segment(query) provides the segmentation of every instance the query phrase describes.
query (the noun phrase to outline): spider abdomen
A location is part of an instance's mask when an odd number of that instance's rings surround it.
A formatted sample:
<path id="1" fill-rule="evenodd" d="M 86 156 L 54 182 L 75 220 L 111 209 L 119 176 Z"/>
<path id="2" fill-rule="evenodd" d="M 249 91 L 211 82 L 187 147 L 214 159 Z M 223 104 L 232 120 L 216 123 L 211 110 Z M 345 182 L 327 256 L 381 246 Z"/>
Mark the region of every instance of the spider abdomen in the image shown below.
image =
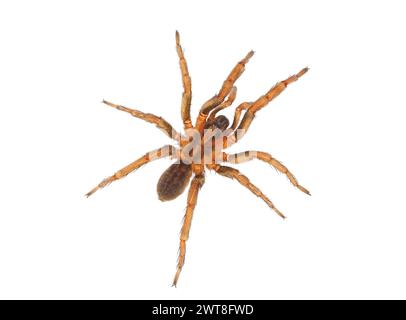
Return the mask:
<path id="1" fill-rule="evenodd" d="M 157 186 L 157 191 L 159 200 L 163 201 L 167 201 L 172 200 L 176 198 L 181 194 L 182 194 L 188 184 L 192 174 L 192 170 L 191 166 L 183 163 L 173 163 L 169 168 L 164 171 L 159 180 Z"/>

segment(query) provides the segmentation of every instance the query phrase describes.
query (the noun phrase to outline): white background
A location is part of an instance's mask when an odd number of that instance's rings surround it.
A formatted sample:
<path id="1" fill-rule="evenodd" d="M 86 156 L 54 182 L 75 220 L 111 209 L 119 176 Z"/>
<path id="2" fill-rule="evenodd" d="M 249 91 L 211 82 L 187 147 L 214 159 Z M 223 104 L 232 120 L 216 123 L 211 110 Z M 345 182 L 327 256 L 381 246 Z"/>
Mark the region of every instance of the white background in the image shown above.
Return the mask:
<path id="1" fill-rule="evenodd" d="M 406 51 L 404 37 L 406 26 L 402 1 L 168 1 L 34 1 L 7 1 L 0 4 L 0 132 L 1 136 L 0 183 L 0 298 L 113 298 L 136 299 L 159 298 L 212 298 L 282 299 L 289 298 L 406 298 L 406 239 L 404 145 Z M 177 289 L 170 287 L 176 268 L 179 232 L 186 203 L 186 194 L 171 202 L 162 203 L 157 199 L 156 184 L 160 174 L 172 163 L 166 159 L 152 163 L 86 199 L 83 195 L 101 180 L 148 151 L 171 141 L 152 125 L 101 104 L 102 98 L 162 116 L 180 129 L 181 80 L 175 48 L 175 30 L 179 30 L 192 78 L 193 92 L 193 117 L 204 100 L 214 95 L 233 66 L 252 48 L 256 52 L 238 83 L 237 103 L 254 100 L 277 82 L 309 65 L 310 71 L 266 108 L 260 111 L 247 135 L 231 151 L 264 150 L 281 160 L 312 193 L 311 198 L 292 187 L 287 179 L 266 164 L 256 161 L 239 165 L 239 169 L 264 191 L 288 218 L 284 222 L 261 201 L 237 183 L 209 172 L 195 212 L 185 265 Z"/>

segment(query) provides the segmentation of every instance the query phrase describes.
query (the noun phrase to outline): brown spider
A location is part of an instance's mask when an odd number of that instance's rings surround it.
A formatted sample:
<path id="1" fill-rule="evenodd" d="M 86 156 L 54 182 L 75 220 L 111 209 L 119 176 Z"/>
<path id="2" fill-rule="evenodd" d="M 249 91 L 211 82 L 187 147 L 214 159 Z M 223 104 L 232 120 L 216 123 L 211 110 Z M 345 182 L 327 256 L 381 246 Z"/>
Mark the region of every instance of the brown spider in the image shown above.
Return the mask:
<path id="1" fill-rule="evenodd" d="M 259 188 L 252 184 L 247 177 L 234 168 L 220 165 L 221 161 L 235 164 L 256 159 L 261 160 L 271 165 L 278 171 L 286 175 L 292 184 L 300 190 L 309 195 L 309 191 L 300 185 L 292 173 L 280 162 L 267 153 L 258 151 L 248 151 L 235 154 L 228 154 L 222 151 L 239 141 L 244 135 L 250 126 L 256 113 L 282 92 L 286 87 L 307 72 L 309 68 L 304 68 L 298 73 L 276 84 L 264 95 L 252 102 L 243 102 L 236 108 L 233 123 L 229 127 L 229 120 L 224 116 L 215 116 L 218 112 L 230 106 L 236 97 L 236 88 L 234 84 L 244 71 L 245 65 L 253 55 L 251 50 L 234 68 L 224 82 L 218 94 L 213 97 L 203 104 L 193 126 L 190 115 L 191 97 L 191 81 L 180 41 L 179 33 L 176 31 L 176 48 L 179 60 L 184 90 L 181 105 L 181 114 L 186 135 L 180 134 L 163 118 L 119 105 L 103 100 L 105 104 L 119 110 L 127 112 L 133 116 L 154 124 L 167 135 L 178 142 L 180 148 L 168 145 L 146 154 L 107 178 L 86 194 L 87 197 L 112 182 L 122 178 L 150 161 L 166 157 L 178 159 L 160 177 L 157 187 L 158 196 L 161 201 L 166 201 L 174 199 L 183 193 L 193 175 L 188 194 L 186 211 L 180 236 L 180 245 L 177 269 L 173 282 L 175 287 L 185 261 L 186 245 L 189 235 L 193 213 L 196 205 L 199 191 L 205 180 L 204 176 L 206 168 L 228 178 L 235 179 L 254 194 L 262 199 L 281 217 L 285 218 L 283 214 L 276 208 L 269 198 L 264 195 Z M 241 112 L 245 113 L 240 122 Z"/>

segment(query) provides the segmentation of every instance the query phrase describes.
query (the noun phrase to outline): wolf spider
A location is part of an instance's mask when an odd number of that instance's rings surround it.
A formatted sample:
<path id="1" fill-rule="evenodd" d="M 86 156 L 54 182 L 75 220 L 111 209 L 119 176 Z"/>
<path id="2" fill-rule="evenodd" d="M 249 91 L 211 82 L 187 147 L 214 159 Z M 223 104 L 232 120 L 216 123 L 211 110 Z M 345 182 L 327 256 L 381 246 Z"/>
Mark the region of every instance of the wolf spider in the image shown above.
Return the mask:
<path id="1" fill-rule="evenodd" d="M 224 115 L 216 116 L 218 112 L 230 106 L 235 99 L 237 90 L 234 84 L 243 72 L 247 63 L 255 52 L 251 51 L 233 68 L 217 94 L 203 104 L 194 125 L 192 123 L 190 113 L 192 89 L 187 65 L 181 45 L 179 33 L 176 31 L 176 49 L 178 54 L 183 86 L 183 93 L 181 103 L 181 115 L 186 135 L 179 133 L 164 119 L 149 113 L 145 113 L 103 100 L 104 104 L 128 113 L 135 117 L 156 125 L 160 129 L 168 136 L 178 142 L 180 148 L 169 145 L 160 148 L 146 154 L 102 181 L 86 195 L 88 197 L 113 181 L 118 180 L 151 161 L 167 157 L 178 159 L 160 177 L 157 187 L 158 196 L 161 201 L 173 200 L 183 192 L 191 180 L 187 198 L 187 206 L 180 235 L 180 247 L 176 273 L 172 285 L 176 286 L 185 261 L 186 245 L 189 235 L 193 213 L 197 202 L 199 191 L 204 184 L 205 169 L 213 170 L 224 177 L 235 179 L 254 194 L 260 198 L 281 217 L 285 218 L 283 214 L 276 208 L 269 198 L 244 175 L 238 169 L 218 164 L 223 162 L 235 164 L 256 159 L 266 162 L 285 175 L 293 185 L 306 194 L 310 195 L 309 191 L 300 185 L 292 173 L 280 162 L 268 153 L 259 151 L 248 151 L 235 154 L 228 154 L 222 151 L 239 141 L 250 127 L 256 113 L 276 97 L 291 83 L 297 80 L 309 70 L 306 68 L 284 80 L 277 83 L 265 94 L 253 102 L 244 102 L 237 106 L 231 126 L 228 119 Z M 191 139 L 197 135 L 198 139 Z"/>

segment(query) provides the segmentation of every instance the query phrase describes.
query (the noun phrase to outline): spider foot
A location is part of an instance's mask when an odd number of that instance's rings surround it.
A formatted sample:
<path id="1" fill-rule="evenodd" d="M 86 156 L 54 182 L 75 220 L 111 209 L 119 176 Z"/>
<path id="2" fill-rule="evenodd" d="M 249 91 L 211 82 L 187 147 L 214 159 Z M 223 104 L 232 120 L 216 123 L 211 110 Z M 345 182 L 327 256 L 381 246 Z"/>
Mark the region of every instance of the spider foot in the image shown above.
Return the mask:
<path id="1" fill-rule="evenodd" d="M 96 187 L 92 189 L 92 190 L 85 194 L 86 197 L 88 198 L 93 194 L 100 188 Z"/>
<path id="2" fill-rule="evenodd" d="M 176 289 L 177 285 L 177 284 L 181 270 L 181 269 L 178 268 L 178 269 L 175 275 L 172 285 L 172 287 L 175 287 Z"/>
<path id="3" fill-rule="evenodd" d="M 296 187 L 301 191 L 310 196 L 311 196 L 311 193 L 305 188 L 299 185 Z"/>

